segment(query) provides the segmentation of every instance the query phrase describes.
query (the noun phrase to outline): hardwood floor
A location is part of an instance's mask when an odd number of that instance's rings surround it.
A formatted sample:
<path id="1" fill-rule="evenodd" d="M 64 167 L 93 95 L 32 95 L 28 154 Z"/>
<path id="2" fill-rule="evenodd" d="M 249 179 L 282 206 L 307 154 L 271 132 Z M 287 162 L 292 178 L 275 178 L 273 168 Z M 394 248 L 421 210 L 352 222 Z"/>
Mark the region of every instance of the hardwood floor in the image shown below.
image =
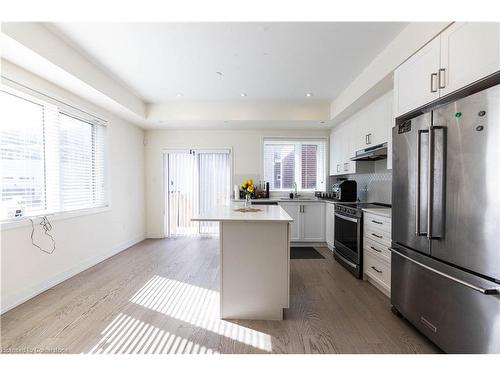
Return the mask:
<path id="1" fill-rule="evenodd" d="M 1 348 L 3 352 L 126 353 L 424 353 L 435 353 L 440 351 L 408 323 L 391 313 L 389 300 L 369 283 L 357 280 L 333 260 L 331 252 L 325 248 L 318 249 L 326 259 L 291 260 L 291 304 L 284 321 L 226 321 L 218 319 L 218 240 L 209 238 L 182 238 L 180 239 L 146 240 L 83 272 L 4 314 L 1 318 Z"/>

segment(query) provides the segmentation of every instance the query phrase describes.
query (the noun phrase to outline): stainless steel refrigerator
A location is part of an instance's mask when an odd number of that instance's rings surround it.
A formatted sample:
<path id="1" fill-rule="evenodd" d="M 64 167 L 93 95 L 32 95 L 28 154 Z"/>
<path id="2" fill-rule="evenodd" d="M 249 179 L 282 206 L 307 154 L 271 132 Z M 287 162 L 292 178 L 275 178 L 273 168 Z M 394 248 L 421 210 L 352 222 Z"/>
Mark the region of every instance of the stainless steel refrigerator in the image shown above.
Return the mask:
<path id="1" fill-rule="evenodd" d="M 409 120 L 399 119 L 393 129 L 392 236 L 391 275 L 391 302 L 394 308 L 446 353 L 500 353 L 500 89 L 499 84 L 449 103 L 439 105 Z"/>

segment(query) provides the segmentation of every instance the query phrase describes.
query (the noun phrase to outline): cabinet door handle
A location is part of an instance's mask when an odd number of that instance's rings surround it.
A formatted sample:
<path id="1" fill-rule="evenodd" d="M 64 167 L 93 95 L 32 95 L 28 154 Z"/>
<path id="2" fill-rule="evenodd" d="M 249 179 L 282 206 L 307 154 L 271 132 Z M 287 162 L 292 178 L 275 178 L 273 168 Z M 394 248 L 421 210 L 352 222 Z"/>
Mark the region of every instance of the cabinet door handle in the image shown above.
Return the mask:
<path id="1" fill-rule="evenodd" d="M 373 134 L 369 133 L 367 135 L 366 133 L 365 139 L 365 143 L 368 144 L 366 145 L 371 144 L 371 135 Z"/>
<path id="2" fill-rule="evenodd" d="M 445 77 L 446 69 L 444 68 L 440 68 L 439 71 L 439 79 L 438 77 L 439 87 L 440 89 L 444 89 L 446 86 L 446 79 L 445 81 L 446 75 Z"/>
<path id="3" fill-rule="evenodd" d="M 379 221 L 374 220 L 370 220 L 373 221 L 371 222 L 382 225 L 384 223 Z"/>
<path id="4" fill-rule="evenodd" d="M 374 233 L 371 233 L 371 235 L 380 239 L 384 238 L 383 237 L 383 236 L 378 235 Z"/>
<path id="5" fill-rule="evenodd" d="M 378 273 L 382 273 L 382 271 L 377 269 L 376 267 L 372 266 L 370 267 Z"/>
<path id="6" fill-rule="evenodd" d="M 383 251 L 378 249 L 377 249 L 372 246 L 370 246 L 370 248 L 380 253 Z"/>
<path id="7" fill-rule="evenodd" d="M 340 164 L 337 164 L 337 172 L 340 172 Z"/>
<path id="8" fill-rule="evenodd" d="M 437 86 L 435 89 L 434 84 L 435 80 L 437 80 L 438 74 L 436 73 L 431 73 L 430 78 L 430 92 L 433 93 L 437 92 Z"/>

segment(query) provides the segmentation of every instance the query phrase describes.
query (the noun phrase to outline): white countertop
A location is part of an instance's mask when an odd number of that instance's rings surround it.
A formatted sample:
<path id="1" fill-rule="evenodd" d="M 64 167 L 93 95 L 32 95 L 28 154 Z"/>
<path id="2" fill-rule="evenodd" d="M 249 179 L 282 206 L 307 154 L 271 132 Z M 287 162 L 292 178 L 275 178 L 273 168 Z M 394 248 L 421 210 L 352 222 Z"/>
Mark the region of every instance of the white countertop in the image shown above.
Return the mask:
<path id="1" fill-rule="evenodd" d="M 390 218 L 392 217 L 392 212 L 391 208 L 387 207 L 382 207 L 384 208 L 363 208 L 362 210 L 365 212 L 382 216 Z"/>
<path id="2" fill-rule="evenodd" d="M 254 205 L 250 207 L 260 209 L 262 211 L 254 212 L 239 212 L 234 210 L 245 206 L 243 204 L 234 203 L 228 206 L 219 206 L 205 213 L 194 216 L 191 220 L 194 221 L 218 221 L 222 222 L 233 221 L 247 221 L 270 222 L 293 222 L 292 217 L 282 208 L 278 205 Z"/>
<path id="3" fill-rule="evenodd" d="M 321 202 L 325 201 L 317 198 L 318 197 L 310 198 L 295 198 L 291 199 L 284 197 L 278 197 L 274 198 L 265 198 L 251 199 L 251 202 L 256 202 L 258 205 L 258 202 L 264 203 L 267 202 L 299 202 Z M 244 202 L 244 199 L 232 199 L 231 201 L 235 203 Z"/>

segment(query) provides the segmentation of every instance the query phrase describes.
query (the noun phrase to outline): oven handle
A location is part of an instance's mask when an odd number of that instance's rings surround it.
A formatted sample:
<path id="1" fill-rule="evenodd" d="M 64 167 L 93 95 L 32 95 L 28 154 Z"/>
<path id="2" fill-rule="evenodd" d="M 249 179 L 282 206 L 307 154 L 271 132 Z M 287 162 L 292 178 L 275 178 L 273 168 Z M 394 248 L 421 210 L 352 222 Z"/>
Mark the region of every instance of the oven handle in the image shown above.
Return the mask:
<path id="1" fill-rule="evenodd" d="M 335 253 L 341 258 L 343 262 L 347 263 L 349 265 L 353 268 L 357 268 L 357 265 L 352 262 L 348 260 L 341 254 L 337 251 Z"/>
<path id="2" fill-rule="evenodd" d="M 358 219 L 357 218 L 353 218 L 342 215 L 341 214 L 335 213 L 335 217 L 336 216 L 342 219 L 356 223 L 358 222 Z"/>
<path id="3" fill-rule="evenodd" d="M 413 259 L 399 252 L 396 249 L 390 248 L 389 249 L 391 252 L 400 256 L 411 262 L 412 262 L 432 272 L 442 276 L 463 285 L 474 290 L 486 295 L 495 295 L 499 294 L 499 290 L 495 288 L 490 288 L 486 289 L 479 286 L 474 285 L 462 280 L 446 274 L 442 272 L 424 264 Z"/>

